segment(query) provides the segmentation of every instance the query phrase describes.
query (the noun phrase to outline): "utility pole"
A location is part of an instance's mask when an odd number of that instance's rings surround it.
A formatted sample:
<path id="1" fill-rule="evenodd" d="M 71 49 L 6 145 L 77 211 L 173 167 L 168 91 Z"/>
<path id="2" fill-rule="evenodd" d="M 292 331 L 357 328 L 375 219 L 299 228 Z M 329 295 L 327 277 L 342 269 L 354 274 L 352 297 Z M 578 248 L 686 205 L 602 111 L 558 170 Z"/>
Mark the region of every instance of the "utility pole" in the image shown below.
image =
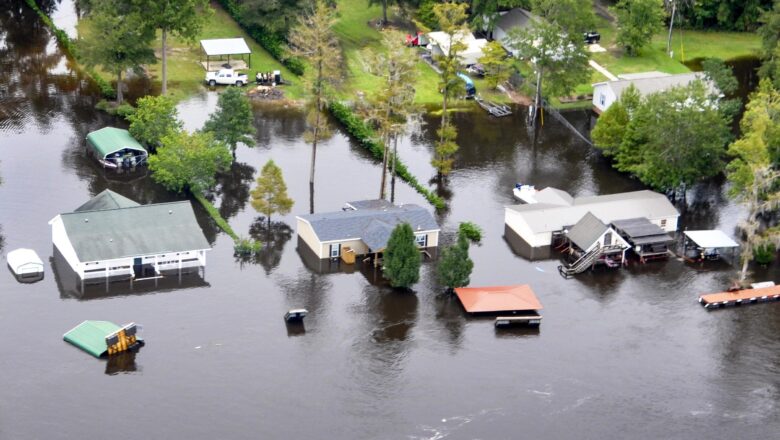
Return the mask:
<path id="1" fill-rule="evenodd" d="M 671 18 L 670 21 L 668 37 L 667 46 L 667 53 L 671 58 L 672 56 L 671 48 L 671 44 L 673 25 L 676 9 L 676 2 L 675 0 L 671 0 L 672 8 Z"/>

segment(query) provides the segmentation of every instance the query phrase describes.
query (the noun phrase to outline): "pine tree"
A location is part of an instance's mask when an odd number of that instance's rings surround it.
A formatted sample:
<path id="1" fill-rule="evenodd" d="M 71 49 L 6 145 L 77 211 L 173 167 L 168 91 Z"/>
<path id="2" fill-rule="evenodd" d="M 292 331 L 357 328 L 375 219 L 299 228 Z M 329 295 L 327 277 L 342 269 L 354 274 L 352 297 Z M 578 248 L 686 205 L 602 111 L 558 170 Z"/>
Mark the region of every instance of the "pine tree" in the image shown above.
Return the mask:
<path id="1" fill-rule="evenodd" d="M 269 230 L 271 226 L 271 215 L 275 213 L 284 215 L 290 212 L 294 202 L 287 194 L 287 187 L 284 181 L 281 169 L 270 159 L 264 166 L 259 177 L 256 179 L 257 187 L 251 191 L 252 205 L 256 210 L 266 216 Z"/>
<path id="2" fill-rule="evenodd" d="M 469 240 L 465 233 L 459 233 L 457 243 L 444 249 L 437 270 L 437 276 L 439 284 L 446 286 L 448 290 L 458 287 L 468 286 L 469 282 L 469 278 L 474 265 L 468 254 L 469 246 Z"/>
<path id="3" fill-rule="evenodd" d="M 419 281 L 419 272 L 421 264 L 421 259 L 419 250 L 415 241 L 415 237 L 411 226 L 406 222 L 395 227 L 384 251 L 383 272 L 385 277 L 389 280 L 392 287 L 399 288 L 407 288 Z"/>
<path id="4" fill-rule="evenodd" d="M 255 128 L 253 124 L 253 116 L 251 105 L 246 97 L 238 87 L 228 87 L 219 97 L 216 111 L 211 114 L 204 127 L 204 131 L 212 132 L 217 140 L 224 142 L 231 149 L 234 161 L 236 156 L 236 147 L 239 142 L 251 147 L 254 143 Z"/>

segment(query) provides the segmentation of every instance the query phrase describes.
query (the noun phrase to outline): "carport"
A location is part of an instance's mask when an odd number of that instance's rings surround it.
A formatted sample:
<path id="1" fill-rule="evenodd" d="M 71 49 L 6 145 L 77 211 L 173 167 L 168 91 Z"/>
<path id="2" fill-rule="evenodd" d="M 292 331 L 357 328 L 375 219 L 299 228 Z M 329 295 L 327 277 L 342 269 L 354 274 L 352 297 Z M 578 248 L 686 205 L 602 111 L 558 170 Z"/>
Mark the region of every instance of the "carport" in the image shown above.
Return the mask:
<path id="1" fill-rule="evenodd" d="M 217 39 L 201 40 L 200 42 L 205 58 L 205 62 L 201 57 L 201 64 L 207 71 L 211 71 L 210 66 L 211 57 L 218 57 L 218 61 L 222 61 L 227 55 L 227 66 L 232 69 L 239 70 L 251 68 L 251 51 L 246 42 L 243 38 L 229 38 L 225 39 Z M 230 55 L 240 55 L 241 59 L 230 60 Z M 248 62 L 244 59 L 244 55 L 248 55 Z M 219 68 L 227 67 L 220 63 Z"/>

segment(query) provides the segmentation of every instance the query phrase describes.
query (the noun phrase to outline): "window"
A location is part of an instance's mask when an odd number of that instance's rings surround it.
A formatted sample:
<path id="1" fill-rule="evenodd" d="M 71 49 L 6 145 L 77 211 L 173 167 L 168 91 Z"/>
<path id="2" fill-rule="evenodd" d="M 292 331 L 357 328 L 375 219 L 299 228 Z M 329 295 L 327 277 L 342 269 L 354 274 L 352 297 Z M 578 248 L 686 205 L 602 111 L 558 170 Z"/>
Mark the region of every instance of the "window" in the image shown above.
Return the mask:
<path id="1" fill-rule="evenodd" d="M 611 232 L 607 232 L 604 236 L 604 246 L 608 246 L 612 245 L 612 234 Z"/>
<path id="2" fill-rule="evenodd" d="M 667 223 L 667 219 L 662 219 L 660 222 L 660 227 L 662 228 L 666 228 Z"/>
<path id="3" fill-rule="evenodd" d="M 419 234 L 415 236 L 415 240 L 418 246 L 423 247 L 427 247 L 427 234 Z"/>
<path id="4" fill-rule="evenodd" d="M 338 258 L 340 255 L 340 249 L 341 245 L 339 244 L 331 244 L 330 247 L 330 258 Z"/>
<path id="5" fill-rule="evenodd" d="M 603 93 L 601 93 L 600 96 L 600 103 L 603 107 L 605 105 L 606 101 L 606 95 Z"/>

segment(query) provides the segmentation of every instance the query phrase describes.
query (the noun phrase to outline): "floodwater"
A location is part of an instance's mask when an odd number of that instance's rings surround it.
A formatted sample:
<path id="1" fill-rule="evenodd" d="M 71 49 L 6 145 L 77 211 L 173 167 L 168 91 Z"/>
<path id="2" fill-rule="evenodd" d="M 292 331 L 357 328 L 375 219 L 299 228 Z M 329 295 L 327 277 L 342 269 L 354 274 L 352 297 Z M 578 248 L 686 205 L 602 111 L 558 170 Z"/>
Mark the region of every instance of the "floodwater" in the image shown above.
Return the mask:
<path id="1" fill-rule="evenodd" d="M 640 188 L 551 119 L 532 143 L 520 108 L 515 117 L 495 121 L 478 111 L 457 114 L 461 148 L 453 175 L 441 192 L 449 198 L 449 210 L 438 217 L 448 242 L 460 221 L 473 221 L 484 227 L 484 241 L 470 250 L 475 263 L 472 286 L 530 283 L 544 305 L 544 322 L 538 331 L 495 331 L 491 320 L 467 318 L 455 298 L 442 294 L 431 279 L 436 262 L 426 263 L 414 292 L 396 292 L 382 284 L 372 269 L 350 270 L 310 261 L 297 247 L 293 215 L 308 212 L 308 146 L 303 142 L 304 118 L 296 109 L 256 106 L 257 147 L 239 149 L 237 163 L 212 196 L 235 230 L 268 242 L 258 261 L 235 261 L 231 241 L 195 208 L 212 249 L 204 277 L 190 276 L 153 285 L 92 285 L 79 293 L 53 255 L 48 221 L 60 212 L 69 212 L 106 187 L 143 203 L 179 200 L 142 176 L 134 180 L 105 173 L 83 155 L 86 132 L 117 122 L 93 110 L 95 90 L 73 70 L 39 20 L 20 2 L 0 1 L 0 224 L 4 253 L 19 247 L 33 248 L 47 263 L 44 281 L 19 285 L 8 270 L 0 270 L 0 439 L 144 438 L 231 439 L 279 438 L 490 439 L 537 438 L 773 438 L 780 432 L 780 304 L 769 304 L 708 312 L 695 302 L 696 295 L 726 288 L 735 270 L 727 265 L 688 265 L 676 260 L 586 274 L 566 281 L 557 274 L 555 260 L 529 261 L 515 254 L 503 237 L 503 206 L 512 203 L 511 188 L 516 181 L 561 188 L 577 195 L 608 193 Z M 344 202 L 378 195 L 379 165 L 337 130 L 318 151 L 315 210 L 338 210 Z M 86 319 L 141 323 L 147 343 L 137 354 L 99 361 L 62 341 L 61 334 Z M 295 204 L 292 215 L 276 216 L 269 232 L 247 201 L 254 177 L 269 158 L 280 164 Z M 732 230 L 744 211 L 725 200 L 720 181 L 691 190 L 682 227 Z M 429 164 L 435 118 L 399 145 L 400 155 L 418 177 L 434 176 Z M 189 129 L 199 127 L 216 103 L 216 93 L 204 91 L 179 106 Z M 293 306 L 310 309 L 304 329 L 285 326 L 281 315 Z M 396 189 L 398 202 L 425 204 L 424 200 L 403 183 Z M 586 131 L 591 121 L 588 113 L 568 114 L 574 124 Z M 757 279 L 778 279 L 777 268 L 759 269 Z"/>

